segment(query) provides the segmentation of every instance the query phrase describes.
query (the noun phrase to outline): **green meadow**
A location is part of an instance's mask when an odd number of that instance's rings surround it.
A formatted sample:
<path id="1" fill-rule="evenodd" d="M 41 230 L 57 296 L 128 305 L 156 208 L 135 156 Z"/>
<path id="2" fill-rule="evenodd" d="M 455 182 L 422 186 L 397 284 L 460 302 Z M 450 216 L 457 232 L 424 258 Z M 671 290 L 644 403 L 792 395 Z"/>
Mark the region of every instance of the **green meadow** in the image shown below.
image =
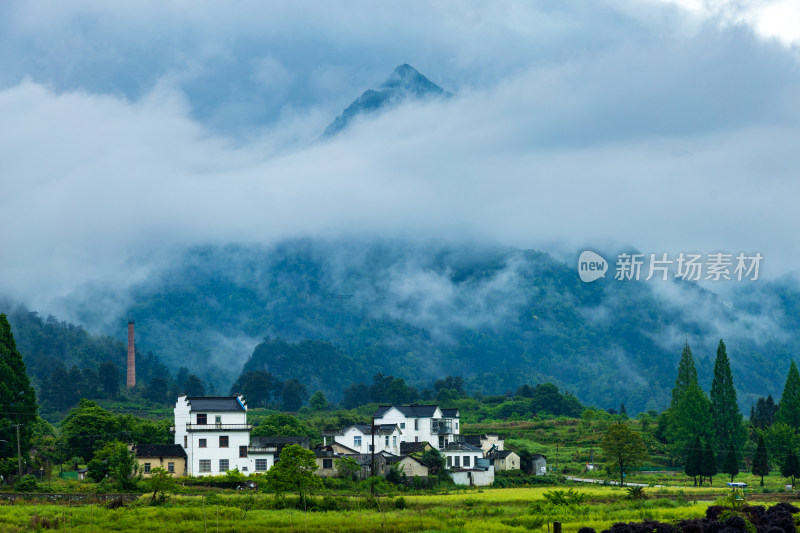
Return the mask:
<path id="1" fill-rule="evenodd" d="M 303 510 L 296 498 L 259 493 L 251 494 L 220 492 L 192 495 L 171 495 L 167 502 L 151 507 L 150 494 L 122 507 L 96 503 L 75 506 L 47 504 L 32 500 L 0 505 L 0 531 L 12 533 L 50 529 L 78 532 L 249 532 L 253 531 L 308 532 L 344 531 L 363 532 L 437 531 L 442 532 L 482 531 L 493 532 L 552 531 L 552 522 L 562 522 L 564 532 L 572 532 L 586 526 L 601 530 L 617 522 L 649 519 L 668 521 L 702 516 L 709 505 L 728 493 L 724 488 L 646 489 L 644 499 L 633 499 L 626 489 L 614 486 L 572 486 L 568 487 L 491 489 L 474 489 L 435 494 L 404 495 L 389 497 L 315 495 Z"/>

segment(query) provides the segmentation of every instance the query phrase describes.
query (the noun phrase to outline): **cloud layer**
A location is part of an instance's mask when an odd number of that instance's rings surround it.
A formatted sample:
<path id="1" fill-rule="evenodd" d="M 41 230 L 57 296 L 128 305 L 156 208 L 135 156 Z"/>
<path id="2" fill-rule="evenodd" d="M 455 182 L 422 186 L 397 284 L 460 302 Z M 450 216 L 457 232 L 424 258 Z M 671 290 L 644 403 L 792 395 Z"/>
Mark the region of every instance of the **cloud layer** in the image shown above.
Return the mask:
<path id="1" fill-rule="evenodd" d="M 63 4 L 7 3 L 0 7 L 0 188 L 0 292 L 42 307 L 86 283 L 128 283 L 147 276 L 150 268 L 185 246 L 209 242 L 267 242 L 295 236 L 384 236 L 487 241 L 573 253 L 581 247 L 635 246 L 645 252 L 714 251 L 762 251 L 765 277 L 793 271 L 800 260 L 794 237 L 800 229 L 794 206 L 799 195 L 800 72 L 796 50 L 780 41 L 761 38 L 744 24 L 722 24 L 722 15 L 700 16 L 665 3 L 619 2 L 610 7 L 587 1 L 560 5 L 507 2 L 480 8 L 448 3 L 393 6 L 306 4 L 283 5 L 198 3 L 151 4 L 144 9 L 90 1 Z M 358 124 L 330 141 L 318 140 L 323 127 L 364 89 L 378 85 L 397 64 L 408 62 L 456 96 L 444 102 L 410 104 Z"/>

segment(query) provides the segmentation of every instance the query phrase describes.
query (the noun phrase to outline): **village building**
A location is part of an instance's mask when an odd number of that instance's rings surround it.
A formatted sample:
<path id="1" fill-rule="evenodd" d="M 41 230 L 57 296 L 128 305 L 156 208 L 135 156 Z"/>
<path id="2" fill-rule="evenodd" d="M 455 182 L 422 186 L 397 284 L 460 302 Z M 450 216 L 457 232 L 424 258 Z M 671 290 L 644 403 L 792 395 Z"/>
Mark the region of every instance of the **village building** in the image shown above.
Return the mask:
<path id="1" fill-rule="evenodd" d="M 186 454 L 186 473 L 195 476 L 218 475 L 223 474 L 229 470 L 237 469 L 246 474 L 252 472 L 249 454 L 251 425 L 247 423 L 247 407 L 243 396 L 215 397 L 189 397 L 184 394 L 179 394 L 174 411 L 175 427 L 175 444 L 182 446 Z M 262 466 L 267 458 L 260 457 Z"/>
<path id="2" fill-rule="evenodd" d="M 373 440 L 372 424 L 357 424 L 347 427 L 340 431 L 328 432 L 324 434 L 326 445 L 328 437 L 332 437 L 334 442 L 347 447 L 360 454 L 372 452 L 373 441 L 376 453 L 385 451 L 396 455 L 400 453 L 400 445 L 403 440 L 403 433 L 398 425 L 389 423 L 381 424 L 375 423 Z"/>
<path id="3" fill-rule="evenodd" d="M 400 432 L 400 442 L 428 442 L 442 451 L 448 443 L 454 442 L 459 434 L 460 416 L 458 409 L 441 409 L 436 405 L 420 405 L 415 404 L 393 406 L 389 405 L 379 406 L 374 415 L 375 425 L 397 425 Z"/>
<path id="4" fill-rule="evenodd" d="M 504 450 L 500 451 L 496 451 L 488 455 L 491 462 L 490 464 L 495 467 L 495 471 L 510 470 L 517 470 L 521 468 L 520 463 L 520 457 L 515 452 L 508 450 Z"/>
<path id="5" fill-rule="evenodd" d="M 174 477 L 179 477 L 186 474 L 187 459 L 187 455 L 182 446 L 178 444 L 164 445 L 156 445 L 138 444 L 131 447 L 140 465 L 144 477 L 149 477 L 152 470 L 159 467 L 163 468 L 167 471 Z"/>

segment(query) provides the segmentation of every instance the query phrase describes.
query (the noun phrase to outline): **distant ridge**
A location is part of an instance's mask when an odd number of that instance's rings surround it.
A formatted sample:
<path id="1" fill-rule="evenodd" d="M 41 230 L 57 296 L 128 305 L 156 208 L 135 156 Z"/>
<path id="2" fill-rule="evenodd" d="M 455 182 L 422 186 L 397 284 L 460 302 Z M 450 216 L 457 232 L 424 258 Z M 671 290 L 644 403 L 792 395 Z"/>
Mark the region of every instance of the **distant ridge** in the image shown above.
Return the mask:
<path id="1" fill-rule="evenodd" d="M 384 110 L 409 100 L 419 100 L 434 97 L 448 97 L 453 95 L 432 82 L 413 67 L 406 63 L 397 67 L 383 84 L 379 88 L 367 90 L 344 110 L 325 130 L 323 134 L 324 137 L 333 136 L 347 127 L 353 119 L 360 115 L 365 115 Z"/>

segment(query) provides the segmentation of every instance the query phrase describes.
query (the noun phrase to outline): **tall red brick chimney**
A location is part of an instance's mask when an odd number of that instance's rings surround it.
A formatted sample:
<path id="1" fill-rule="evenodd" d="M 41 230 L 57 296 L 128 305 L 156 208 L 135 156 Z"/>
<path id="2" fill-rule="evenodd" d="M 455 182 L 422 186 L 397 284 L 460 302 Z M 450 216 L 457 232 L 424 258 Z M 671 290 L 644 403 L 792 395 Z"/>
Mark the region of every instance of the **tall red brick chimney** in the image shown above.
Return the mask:
<path id="1" fill-rule="evenodd" d="M 135 386 L 136 382 L 135 363 L 135 350 L 134 327 L 134 321 L 129 319 L 128 328 L 128 344 L 127 367 L 127 388 L 131 388 Z"/>

